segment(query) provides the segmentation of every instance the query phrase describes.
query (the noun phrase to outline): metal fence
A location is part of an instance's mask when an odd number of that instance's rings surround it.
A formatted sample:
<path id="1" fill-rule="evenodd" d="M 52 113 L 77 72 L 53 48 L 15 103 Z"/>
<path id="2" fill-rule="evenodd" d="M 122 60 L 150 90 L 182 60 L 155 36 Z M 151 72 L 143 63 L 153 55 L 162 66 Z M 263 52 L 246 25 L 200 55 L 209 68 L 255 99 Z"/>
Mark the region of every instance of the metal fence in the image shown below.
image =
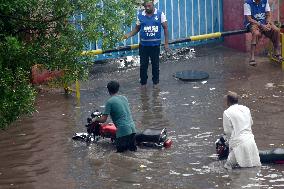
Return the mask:
<path id="1" fill-rule="evenodd" d="M 223 13 L 222 0 L 159 0 L 154 6 L 165 13 L 167 18 L 169 29 L 169 39 L 174 40 L 191 36 L 199 35 L 223 31 Z M 117 53 L 104 54 L 96 56 L 96 59 L 100 59 L 113 58 L 121 56 L 137 54 L 137 50 L 132 50 L 134 51 L 116 52 Z M 190 42 L 180 44 L 176 44 L 171 47 L 172 48 L 183 46 L 191 46 L 218 41 L 221 39 L 209 39 L 211 40 L 206 40 Z M 121 45 L 131 45 L 139 43 L 139 34 L 123 42 Z M 99 43 L 91 42 L 86 42 L 86 50 L 94 50 L 102 48 Z M 126 31 L 126 33 L 130 31 L 135 27 L 135 23 Z M 74 17 L 74 19 L 83 19 L 82 15 Z"/>

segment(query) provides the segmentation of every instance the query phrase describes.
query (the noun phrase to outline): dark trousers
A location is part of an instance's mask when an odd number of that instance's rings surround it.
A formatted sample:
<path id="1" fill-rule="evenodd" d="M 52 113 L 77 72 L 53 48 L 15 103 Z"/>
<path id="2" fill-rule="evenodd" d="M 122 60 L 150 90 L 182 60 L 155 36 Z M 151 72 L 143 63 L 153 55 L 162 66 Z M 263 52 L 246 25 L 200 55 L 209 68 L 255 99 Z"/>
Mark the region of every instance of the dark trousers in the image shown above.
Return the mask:
<path id="1" fill-rule="evenodd" d="M 117 138 L 116 139 L 116 144 L 117 152 L 123 152 L 128 150 L 132 151 L 136 151 L 137 149 L 135 139 L 135 133 L 133 133 L 133 134 Z"/>
<path id="2" fill-rule="evenodd" d="M 143 85 L 147 84 L 148 75 L 147 72 L 148 71 L 149 59 L 151 60 L 152 68 L 152 78 L 153 84 L 158 84 L 159 82 L 159 60 L 160 50 L 160 46 L 144 46 L 140 45 L 139 49 L 140 61 L 140 81 L 141 85 Z"/>

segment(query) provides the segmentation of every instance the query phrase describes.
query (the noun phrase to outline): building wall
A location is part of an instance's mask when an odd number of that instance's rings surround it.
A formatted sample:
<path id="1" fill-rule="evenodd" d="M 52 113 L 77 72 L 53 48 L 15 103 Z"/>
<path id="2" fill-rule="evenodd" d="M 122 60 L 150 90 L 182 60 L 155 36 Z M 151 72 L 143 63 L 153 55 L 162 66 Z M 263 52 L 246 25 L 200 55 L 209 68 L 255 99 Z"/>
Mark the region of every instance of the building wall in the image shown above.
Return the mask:
<path id="1" fill-rule="evenodd" d="M 223 6 L 224 16 L 223 20 L 224 26 L 224 31 L 230 31 L 244 29 L 244 24 L 243 9 L 243 0 L 242 1 L 228 0 L 223 0 Z M 246 51 L 246 47 L 244 42 L 246 38 L 245 34 L 241 34 L 237 35 L 225 37 L 225 45 L 231 48 L 233 48 L 242 51 Z"/>
<path id="2" fill-rule="evenodd" d="M 280 11 L 279 9 L 280 16 L 278 17 L 280 17 L 280 21 L 283 26 L 284 24 L 284 0 L 279 0 L 280 4 L 280 9 L 279 7 Z M 284 33 L 284 28 L 282 28 L 282 32 Z"/>
<path id="3" fill-rule="evenodd" d="M 224 27 L 224 31 L 231 30 L 244 29 L 244 25 L 243 24 L 244 20 L 243 11 L 243 3 L 244 1 L 227 0 L 223 0 L 223 11 L 224 17 L 223 16 Z M 245 52 L 250 51 L 250 48 L 251 34 L 249 33 L 245 34 L 242 34 L 234 36 L 225 37 L 225 45 L 232 48 Z M 280 14 L 282 17 L 283 13 L 284 12 L 279 12 L 279 2 L 284 0 L 269 0 L 270 8 L 271 6 L 272 20 L 275 21 L 279 21 L 280 17 Z M 262 38 L 257 46 L 257 53 L 260 54 L 266 53 L 269 45 L 269 41 L 267 38 L 263 37 Z"/>

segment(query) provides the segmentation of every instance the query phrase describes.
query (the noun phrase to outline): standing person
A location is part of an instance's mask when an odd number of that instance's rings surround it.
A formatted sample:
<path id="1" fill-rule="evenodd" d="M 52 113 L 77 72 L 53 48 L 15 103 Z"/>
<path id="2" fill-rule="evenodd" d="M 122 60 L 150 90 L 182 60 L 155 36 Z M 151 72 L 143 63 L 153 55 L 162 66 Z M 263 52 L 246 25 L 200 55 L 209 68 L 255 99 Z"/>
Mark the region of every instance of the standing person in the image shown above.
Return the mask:
<path id="1" fill-rule="evenodd" d="M 225 168 L 229 169 L 233 168 L 237 166 L 244 167 L 248 167 L 261 166 L 261 164 L 258 149 L 255 142 L 251 127 L 253 122 L 249 108 L 245 106 L 238 104 L 238 97 L 237 93 L 229 91 L 226 96 L 226 100 L 228 108 L 224 111 L 223 116 L 223 126 L 225 135 L 227 135 L 229 139 L 229 146 L 230 150 L 228 158 L 225 164 Z"/>
<path id="2" fill-rule="evenodd" d="M 271 16 L 269 2 L 268 0 L 244 0 L 244 4 L 245 26 L 249 29 L 252 34 L 251 49 L 251 55 L 249 63 L 252 66 L 256 66 L 255 55 L 256 45 L 258 41 L 262 34 L 263 34 L 271 40 L 273 44 L 274 48 L 274 55 L 279 61 L 282 60 L 281 54 L 280 33 L 280 29 L 275 26 L 271 20 Z"/>
<path id="3" fill-rule="evenodd" d="M 96 122 L 102 123 L 106 122 L 109 114 L 111 118 L 117 128 L 116 137 L 116 144 L 117 152 L 123 152 L 127 150 L 134 151 L 138 150 L 137 149 L 135 142 L 135 136 L 136 130 L 135 126 L 130 110 L 128 101 L 126 97 L 121 95 L 117 94 L 119 90 L 120 84 L 116 81 L 111 81 L 107 84 L 107 88 L 110 95 L 111 96 L 107 101 L 105 105 L 105 109 L 103 114 L 100 118 L 96 118 L 92 121 L 98 121 Z"/>
<path id="4" fill-rule="evenodd" d="M 168 27 L 166 17 L 164 13 L 154 8 L 154 0 L 145 0 L 143 4 L 145 10 L 139 13 L 137 17 L 136 27 L 129 33 L 125 35 L 126 39 L 137 34 L 140 30 L 140 44 L 139 48 L 140 62 L 140 82 L 142 87 L 145 88 L 147 83 L 148 76 L 147 73 L 149 61 L 149 57 L 151 59 L 152 69 L 152 80 L 155 87 L 159 82 L 159 57 L 160 53 L 161 35 L 161 29 L 163 26 L 164 32 L 165 42 L 164 46 L 166 51 L 169 48 L 168 43 Z"/>

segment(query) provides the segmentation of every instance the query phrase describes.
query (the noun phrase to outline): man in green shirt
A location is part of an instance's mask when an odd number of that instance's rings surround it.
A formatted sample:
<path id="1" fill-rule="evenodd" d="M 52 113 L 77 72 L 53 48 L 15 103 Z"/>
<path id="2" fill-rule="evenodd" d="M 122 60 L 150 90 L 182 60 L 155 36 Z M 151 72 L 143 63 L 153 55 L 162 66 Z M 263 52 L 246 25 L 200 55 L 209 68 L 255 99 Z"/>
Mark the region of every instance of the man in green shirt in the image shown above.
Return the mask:
<path id="1" fill-rule="evenodd" d="M 135 144 L 135 137 L 136 131 L 134 121 L 133 121 L 128 102 L 127 98 L 125 96 L 119 95 L 117 94 L 119 90 L 119 83 L 116 81 L 110 81 L 107 85 L 108 91 L 111 97 L 108 99 L 105 105 L 105 109 L 103 115 L 100 117 L 93 120 L 102 123 L 106 122 L 107 119 L 109 115 L 116 126 L 117 127 L 116 138 L 116 144 L 117 152 L 123 152 L 127 150 L 134 151 L 136 151 L 137 148 Z"/>

